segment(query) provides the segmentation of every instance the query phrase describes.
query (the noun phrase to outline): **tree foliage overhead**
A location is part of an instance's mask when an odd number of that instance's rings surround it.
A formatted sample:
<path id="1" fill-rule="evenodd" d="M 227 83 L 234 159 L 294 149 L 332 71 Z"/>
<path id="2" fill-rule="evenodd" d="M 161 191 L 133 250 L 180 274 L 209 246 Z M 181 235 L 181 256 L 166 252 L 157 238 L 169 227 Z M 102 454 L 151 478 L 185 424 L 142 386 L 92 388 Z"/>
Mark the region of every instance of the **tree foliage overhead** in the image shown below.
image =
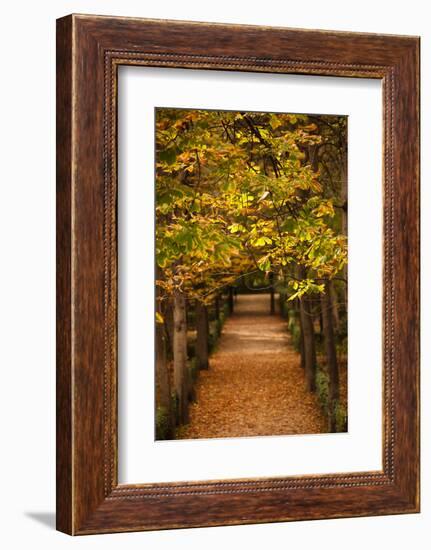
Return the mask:
<path id="1" fill-rule="evenodd" d="M 337 149 L 344 146 L 346 131 L 346 117 L 244 112 L 234 112 L 162 108 L 156 110 L 156 261 L 163 275 L 156 281 L 165 296 L 177 290 L 204 302 L 212 299 L 216 291 L 248 274 L 265 275 L 272 273 L 288 290 L 291 299 L 313 292 L 323 292 L 325 280 L 335 278 L 347 263 L 347 245 L 339 212 L 339 186 L 335 170 Z M 325 170 L 332 176 L 330 182 Z"/>

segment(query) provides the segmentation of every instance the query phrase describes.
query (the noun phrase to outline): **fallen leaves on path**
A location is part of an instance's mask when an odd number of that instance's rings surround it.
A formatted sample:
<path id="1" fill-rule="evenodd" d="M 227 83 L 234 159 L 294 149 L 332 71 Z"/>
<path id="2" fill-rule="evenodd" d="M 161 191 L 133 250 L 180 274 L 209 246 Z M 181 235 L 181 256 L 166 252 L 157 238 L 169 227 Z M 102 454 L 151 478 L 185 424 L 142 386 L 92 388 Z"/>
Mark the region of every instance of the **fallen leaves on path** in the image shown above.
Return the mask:
<path id="1" fill-rule="evenodd" d="M 268 315 L 269 302 L 266 295 L 243 295 L 238 298 L 236 313 L 226 322 L 217 351 L 211 357 L 208 371 L 201 371 L 197 385 L 197 401 L 190 406 L 190 423 L 181 428 L 178 438 L 184 439 L 322 433 L 326 431 L 326 424 L 315 396 L 306 390 L 303 370 L 300 366 L 300 357 L 290 344 L 286 324 L 278 315 Z"/>

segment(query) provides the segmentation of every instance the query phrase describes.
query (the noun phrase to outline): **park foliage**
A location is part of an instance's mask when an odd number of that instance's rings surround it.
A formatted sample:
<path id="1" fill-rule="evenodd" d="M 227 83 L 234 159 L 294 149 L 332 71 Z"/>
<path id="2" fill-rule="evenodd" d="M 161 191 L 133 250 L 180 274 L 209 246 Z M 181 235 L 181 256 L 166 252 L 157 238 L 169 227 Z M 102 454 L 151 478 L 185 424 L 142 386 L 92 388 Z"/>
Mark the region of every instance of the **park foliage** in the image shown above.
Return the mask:
<path id="1" fill-rule="evenodd" d="M 347 261 L 347 238 L 337 230 L 333 196 L 326 191 L 319 178 L 319 170 L 312 158 L 322 141 L 318 126 L 305 115 L 208 111 L 171 109 L 158 109 L 156 123 L 157 140 L 156 187 L 157 221 L 156 260 L 165 277 L 157 282 L 167 294 L 177 288 L 189 295 L 208 302 L 217 290 L 252 272 L 274 273 L 289 288 L 291 300 L 306 293 L 323 291 L 323 280 L 340 274 Z M 304 267 L 306 276 L 298 276 L 299 267 Z"/>
<path id="2" fill-rule="evenodd" d="M 170 336 L 174 367 L 174 406 L 179 424 L 187 421 L 187 376 L 183 373 L 187 359 L 187 304 L 196 303 L 196 316 L 207 325 L 207 308 L 230 288 L 241 285 L 242 281 L 265 281 L 287 301 L 299 307 L 300 349 L 309 390 L 316 389 L 316 352 L 314 338 L 313 301 L 322 303 L 321 322 L 324 326 L 329 385 L 329 410 L 335 411 L 339 404 L 338 377 L 333 308 L 347 303 L 347 207 L 346 184 L 347 118 L 342 116 L 163 108 L 156 111 L 156 276 L 157 298 L 156 319 L 159 330 L 171 320 L 174 327 L 165 331 L 168 341 Z M 208 340 L 208 328 L 203 330 L 201 339 Z"/>

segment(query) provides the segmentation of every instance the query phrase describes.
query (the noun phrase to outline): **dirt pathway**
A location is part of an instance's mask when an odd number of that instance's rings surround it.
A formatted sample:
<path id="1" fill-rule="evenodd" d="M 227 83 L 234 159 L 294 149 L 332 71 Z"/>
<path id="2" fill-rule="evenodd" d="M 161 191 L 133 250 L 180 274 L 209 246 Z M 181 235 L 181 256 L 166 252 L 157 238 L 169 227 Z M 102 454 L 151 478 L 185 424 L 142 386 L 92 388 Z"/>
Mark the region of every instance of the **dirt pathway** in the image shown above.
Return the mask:
<path id="1" fill-rule="evenodd" d="M 325 423 L 315 396 L 309 393 L 305 388 L 304 373 L 300 366 L 300 357 L 290 344 L 285 321 L 278 316 L 269 314 L 269 295 L 238 295 L 234 314 L 225 323 L 217 351 L 210 357 L 210 369 L 201 372 L 197 384 L 197 401 L 190 406 L 190 422 L 178 435 L 181 439 L 319 433 L 326 431 Z"/>

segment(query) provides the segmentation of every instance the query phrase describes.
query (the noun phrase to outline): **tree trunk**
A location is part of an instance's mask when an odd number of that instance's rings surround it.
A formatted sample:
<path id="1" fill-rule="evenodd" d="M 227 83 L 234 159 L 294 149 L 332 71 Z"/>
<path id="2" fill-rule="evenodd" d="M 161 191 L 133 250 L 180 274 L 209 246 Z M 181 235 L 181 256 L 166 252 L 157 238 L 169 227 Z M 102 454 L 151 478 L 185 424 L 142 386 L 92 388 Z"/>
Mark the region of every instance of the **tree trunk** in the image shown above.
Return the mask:
<path id="1" fill-rule="evenodd" d="M 163 408 L 167 418 L 168 426 L 166 437 L 168 438 L 172 437 L 174 424 L 172 414 L 170 381 L 167 360 L 167 340 L 165 323 L 165 319 L 163 323 L 156 323 L 155 330 L 155 350 L 156 370 L 157 406 Z M 156 311 L 161 314 L 163 309 L 160 300 L 160 289 L 157 287 L 156 296 Z M 161 279 L 163 274 L 157 273 L 157 278 Z"/>
<path id="2" fill-rule="evenodd" d="M 204 369 L 208 369 L 208 348 L 209 334 L 208 311 L 207 306 L 198 300 L 196 300 L 195 310 L 196 316 L 196 328 L 197 332 L 196 347 L 196 353 L 197 367 L 199 370 Z"/>
<path id="3" fill-rule="evenodd" d="M 341 168 L 341 189 L 342 211 L 342 234 L 348 237 L 348 191 L 347 180 L 348 176 L 347 155 L 347 145 L 346 143 L 343 149 Z M 347 313 L 348 299 L 348 270 L 346 265 L 343 269 L 343 276 L 346 282 L 343 289 L 345 309 Z"/>
<path id="4" fill-rule="evenodd" d="M 214 302 L 215 310 L 215 317 L 217 322 L 220 322 L 221 313 L 220 306 L 220 297 L 218 293 L 215 297 L 215 304 Z"/>
<path id="5" fill-rule="evenodd" d="M 234 311 L 234 290 L 232 286 L 230 286 L 228 290 L 229 294 L 228 295 L 228 302 L 229 312 L 231 315 Z"/>
<path id="6" fill-rule="evenodd" d="M 166 342 L 166 347 L 167 357 L 172 360 L 173 356 L 173 340 L 174 334 L 173 305 L 173 299 L 170 297 L 169 299 L 165 300 L 162 312 L 164 318 L 164 322 Z"/>
<path id="7" fill-rule="evenodd" d="M 319 315 L 319 333 L 321 338 L 323 338 L 324 331 L 323 328 L 323 319 L 322 312 L 320 312 Z"/>
<path id="8" fill-rule="evenodd" d="M 155 345 L 156 349 L 156 375 L 158 395 L 158 404 L 168 412 L 170 408 L 170 395 L 169 380 L 166 357 L 166 340 L 164 326 L 162 323 L 156 323 Z"/>
<path id="9" fill-rule="evenodd" d="M 270 314 L 273 315 L 275 314 L 275 299 L 274 280 L 274 275 L 272 271 L 269 276 L 270 286 Z"/>
<path id="10" fill-rule="evenodd" d="M 334 327 L 334 332 L 337 333 L 339 329 L 340 323 L 338 305 L 338 298 L 335 286 L 332 281 L 331 281 L 329 285 L 330 293 L 330 297 L 332 306 L 332 310 Z"/>
<path id="11" fill-rule="evenodd" d="M 299 299 L 300 305 L 300 313 L 302 333 L 303 334 L 304 362 L 305 373 L 307 388 L 310 391 L 315 391 L 316 363 L 316 358 L 315 339 L 313 321 L 309 298 L 304 296 Z"/>
<path id="12" fill-rule="evenodd" d="M 332 433 L 336 431 L 336 420 L 335 409 L 339 396 L 339 377 L 334 333 L 331 294 L 332 281 L 326 281 L 325 286 L 325 291 L 321 298 L 322 306 L 322 311 L 324 330 L 325 347 L 329 380 L 329 429 Z"/>
<path id="13" fill-rule="evenodd" d="M 288 309 L 286 305 L 286 294 L 280 290 L 279 295 L 279 310 L 281 315 L 284 319 L 288 318 Z"/>
<path id="14" fill-rule="evenodd" d="M 174 383 L 177 400 L 178 410 L 178 421 L 180 425 L 188 422 L 188 404 L 187 348 L 187 329 L 185 299 L 184 293 L 176 289 L 174 296 L 174 323 L 173 346 L 174 370 Z"/>
<path id="15" fill-rule="evenodd" d="M 168 429 L 167 438 L 171 437 L 173 429 L 173 422 L 171 402 L 171 395 L 169 375 L 166 356 L 166 339 L 164 325 L 158 323 L 156 326 L 156 369 L 157 391 L 157 405 L 163 408 L 165 414 L 169 425 Z"/>
<path id="16" fill-rule="evenodd" d="M 300 364 L 301 368 L 305 370 L 305 354 L 304 335 L 304 331 L 302 323 L 301 314 L 301 308 L 299 300 L 294 300 L 297 304 L 297 314 L 299 318 L 300 332 L 300 353 L 301 359 Z"/>

